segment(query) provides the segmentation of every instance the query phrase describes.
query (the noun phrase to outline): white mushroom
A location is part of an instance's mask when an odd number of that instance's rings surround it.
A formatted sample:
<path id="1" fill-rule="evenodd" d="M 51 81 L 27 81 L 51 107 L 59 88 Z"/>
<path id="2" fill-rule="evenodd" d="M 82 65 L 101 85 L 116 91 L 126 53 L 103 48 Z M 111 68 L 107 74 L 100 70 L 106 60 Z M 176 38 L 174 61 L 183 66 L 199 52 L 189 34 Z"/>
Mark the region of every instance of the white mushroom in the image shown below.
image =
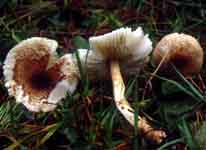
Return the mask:
<path id="1" fill-rule="evenodd" d="M 163 61 L 159 71 L 161 71 L 168 74 L 173 74 L 171 71 L 171 64 L 173 64 L 180 72 L 186 76 L 190 76 L 199 72 L 203 64 L 203 51 L 200 45 L 197 40 L 193 37 L 189 35 L 181 33 L 172 33 L 165 36 L 160 40 L 155 49 L 153 53 L 152 61 L 155 66 L 159 65 L 161 61 Z"/>
<path id="2" fill-rule="evenodd" d="M 45 112 L 54 110 L 56 107 L 58 102 L 65 96 L 68 91 L 72 93 L 75 89 L 78 82 L 78 70 L 74 63 L 72 59 L 72 55 L 68 54 L 58 59 L 56 52 L 58 45 L 56 41 L 45 38 L 35 37 L 23 41 L 18 44 L 10 50 L 5 60 L 3 68 L 5 80 L 5 86 L 8 88 L 9 94 L 15 97 L 16 101 L 24 104 L 28 110 L 36 112 L 42 111 Z"/>
<path id="3" fill-rule="evenodd" d="M 131 30 L 131 28 L 121 28 L 109 33 L 99 36 L 89 38 L 90 47 L 90 51 L 83 50 L 79 50 L 80 57 L 84 65 L 85 58 L 87 57 L 86 63 L 87 71 L 89 75 L 89 78 L 94 79 L 100 79 L 107 78 L 111 75 L 113 86 L 113 90 L 114 98 L 116 105 L 118 109 L 128 121 L 132 125 L 134 126 L 134 111 L 129 104 L 125 97 L 125 86 L 122 77 L 121 72 L 125 77 L 131 74 L 138 74 L 141 67 L 146 61 L 149 54 L 152 50 L 152 43 L 147 34 L 145 36 L 141 26 L 134 31 Z M 141 132 L 150 139 L 160 143 L 166 135 L 162 130 L 154 130 L 142 117 L 138 116 L 139 121 L 138 122 L 138 127 Z"/>

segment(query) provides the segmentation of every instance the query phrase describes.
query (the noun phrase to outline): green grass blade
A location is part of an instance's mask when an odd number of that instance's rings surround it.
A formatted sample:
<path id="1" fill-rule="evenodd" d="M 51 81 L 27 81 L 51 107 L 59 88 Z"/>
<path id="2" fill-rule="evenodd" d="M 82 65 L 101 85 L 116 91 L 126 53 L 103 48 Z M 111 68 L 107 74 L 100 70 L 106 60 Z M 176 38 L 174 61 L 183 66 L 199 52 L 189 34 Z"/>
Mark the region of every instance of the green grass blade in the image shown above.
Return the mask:
<path id="1" fill-rule="evenodd" d="M 57 124 L 49 125 L 51 126 L 48 130 L 47 134 L 41 139 L 40 144 L 44 144 L 53 134 L 57 131 L 60 126 L 60 125 L 58 122 Z"/>
<path id="2" fill-rule="evenodd" d="M 168 147 L 173 145 L 179 143 L 183 142 L 183 138 L 178 138 L 180 139 L 177 139 L 170 141 L 166 143 L 157 149 L 160 150 L 168 150 L 165 148 L 169 148 Z"/>
<path id="3" fill-rule="evenodd" d="M 203 101 L 203 97 L 201 93 L 188 81 L 177 69 L 173 64 L 173 68 L 174 68 L 176 72 L 179 76 L 188 86 L 195 95 L 199 97 L 199 99 L 202 99 Z"/>
<path id="4" fill-rule="evenodd" d="M 200 101 L 200 100 L 197 96 L 196 98 L 196 94 L 195 96 L 194 93 L 190 91 L 186 88 L 177 82 L 166 78 L 155 75 L 156 77 L 164 81 L 170 82 L 169 83 L 174 85 L 187 94 L 193 98 L 198 101 Z"/>
<path id="5" fill-rule="evenodd" d="M 182 120 L 178 125 L 178 127 L 182 136 L 183 138 L 184 136 L 184 140 L 188 146 L 190 150 L 194 150 L 197 149 L 197 145 L 194 140 L 193 137 L 192 132 L 191 134 L 191 130 L 189 126 L 185 120 L 186 119 L 182 119 Z"/>

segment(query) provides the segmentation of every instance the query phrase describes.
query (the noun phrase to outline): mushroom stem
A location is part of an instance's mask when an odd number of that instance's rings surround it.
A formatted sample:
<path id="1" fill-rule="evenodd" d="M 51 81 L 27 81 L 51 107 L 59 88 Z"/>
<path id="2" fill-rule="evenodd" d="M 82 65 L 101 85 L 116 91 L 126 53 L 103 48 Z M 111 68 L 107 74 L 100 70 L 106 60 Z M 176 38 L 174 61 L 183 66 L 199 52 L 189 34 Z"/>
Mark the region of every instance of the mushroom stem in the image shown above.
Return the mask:
<path id="1" fill-rule="evenodd" d="M 113 87 L 113 91 L 115 103 L 118 109 L 132 126 L 136 125 L 135 124 L 134 121 L 134 111 L 128 102 L 125 97 L 125 87 L 122 76 L 120 71 L 120 67 L 118 61 L 112 61 L 110 65 L 110 69 L 112 80 Z M 165 132 L 162 130 L 161 129 L 157 130 L 152 127 L 145 119 L 139 116 L 138 117 L 138 129 L 145 137 L 146 138 L 153 141 L 157 143 L 161 143 L 162 141 L 166 136 Z"/>

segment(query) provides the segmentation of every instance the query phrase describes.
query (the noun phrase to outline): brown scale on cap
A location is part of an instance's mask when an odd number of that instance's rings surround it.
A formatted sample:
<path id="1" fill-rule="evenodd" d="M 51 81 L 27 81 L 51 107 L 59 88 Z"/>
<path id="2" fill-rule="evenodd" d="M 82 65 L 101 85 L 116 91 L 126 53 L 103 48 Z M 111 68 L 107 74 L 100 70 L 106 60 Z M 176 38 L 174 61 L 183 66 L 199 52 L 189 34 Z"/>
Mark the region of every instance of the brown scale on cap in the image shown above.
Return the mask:
<path id="1" fill-rule="evenodd" d="M 48 97 L 48 96 L 51 91 L 56 85 L 63 77 L 60 70 L 63 61 L 61 60 L 54 64 L 48 69 L 47 69 L 50 57 L 49 51 L 45 47 L 40 44 L 35 46 L 39 48 L 32 49 L 30 46 L 28 49 L 22 49 L 22 51 L 25 50 L 25 53 L 22 52 L 20 56 L 19 54 L 16 58 L 15 71 L 14 69 L 15 74 L 14 79 L 17 83 L 18 84 L 22 85 L 23 89 L 31 96 L 31 101 L 33 96 L 35 99 L 36 97 L 43 98 Z"/>
<path id="2" fill-rule="evenodd" d="M 156 65 L 156 66 L 159 65 L 162 60 L 163 62 L 160 68 L 160 71 L 165 73 L 169 73 L 172 75 L 174 74 L 174 70 L 173 72 L 171 64 L 173 64 L 180 72 L 186 76 L 190 76 L 199 72 L 202 66 L 203 62 L 203 51 L 200 45 L 197 40 L 193 37 L 189 35 L 176 33 L 172 33 L 163 37 L 157 45 L 153 53 L 152 63 Z"/>
<path id="3" fill-rule="evenodd" d="M 67 92 L 74 92 L 78 82 L 79 77 L 79 73 L 77 67 L 72 58 L 72 54 L 67 54 L 58 59 L 57 55 L 56 50 L 59 44 L 54 40 L 38 37 L 33 37 L 28 39 L 24 40 L 12 48 L 9 52 L 4 62 L 3 70 L 5 81 L 5 85 L 8 89 L 9 95 L 14 96 L 17 102 L 24 104 L 28 110 L 35 112 L 39 112 L 41 111 L 46 112 L 54 110 L 59 102 L 65 97 Z"/>

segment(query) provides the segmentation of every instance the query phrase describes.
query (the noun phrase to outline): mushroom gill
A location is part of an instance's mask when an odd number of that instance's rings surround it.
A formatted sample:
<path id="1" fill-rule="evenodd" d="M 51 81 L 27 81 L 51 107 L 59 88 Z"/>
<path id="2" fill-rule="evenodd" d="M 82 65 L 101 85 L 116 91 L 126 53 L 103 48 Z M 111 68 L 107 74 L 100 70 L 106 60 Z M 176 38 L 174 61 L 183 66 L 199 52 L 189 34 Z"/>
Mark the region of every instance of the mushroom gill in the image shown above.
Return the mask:
<path id="1" fill-rule="evenodd" d="M 125 85 L 123 80 L 123 76 L 127 77 L 132 74 L 138 74 L 143 65 L 146 61 L 150 52 L 152 51 L 152 43 L 147 34 L 146 36 L 140 26 L 135 30 L 133 32 L 131 28 L 122 28 L 118 29 L 106 34 L 98 36 L 90 37 L 89 40 L 91 51 L 79 50 L 81 62 L 87 62 L 85 66 L 87 70 L 89 78 L 94 79 L 99 79 L 104 80 L 109 76 L 112 82 L 114 99 L 117 108 L 120 112 L 133 127 L 135 124 L 134 110 L 133 109 L 128 102 L 125 96 Z M 165 132 L 160 129 L 155 129 L 142 117 L 138 116 L 138 128 L 141 133 L 148 139 L 152 140 L 160 144 L 166 136 Z"/>

